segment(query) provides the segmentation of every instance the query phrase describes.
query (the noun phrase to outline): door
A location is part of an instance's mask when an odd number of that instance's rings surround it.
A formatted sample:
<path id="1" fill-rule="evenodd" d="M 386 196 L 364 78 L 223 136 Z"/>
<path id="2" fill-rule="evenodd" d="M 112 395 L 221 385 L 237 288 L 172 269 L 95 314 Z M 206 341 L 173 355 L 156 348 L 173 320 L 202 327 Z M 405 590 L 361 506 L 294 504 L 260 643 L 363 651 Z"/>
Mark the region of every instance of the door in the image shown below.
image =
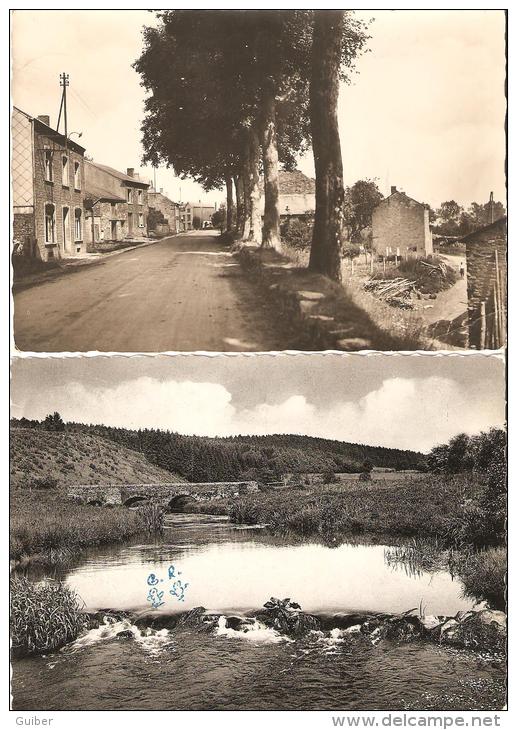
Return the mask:
<path id="1" fill-rule="evenodd" d="M 132 212 L 128 212 L 128 232 L 129 236 L 131 236 L 133 232 L 133 214 Z"/>
<path id="2" fill-rule="evenodd" d="M 112 220 L 111 223 L 111 239 L 114 241 L 118 240 L 117 239 L 117 221 Z"/>

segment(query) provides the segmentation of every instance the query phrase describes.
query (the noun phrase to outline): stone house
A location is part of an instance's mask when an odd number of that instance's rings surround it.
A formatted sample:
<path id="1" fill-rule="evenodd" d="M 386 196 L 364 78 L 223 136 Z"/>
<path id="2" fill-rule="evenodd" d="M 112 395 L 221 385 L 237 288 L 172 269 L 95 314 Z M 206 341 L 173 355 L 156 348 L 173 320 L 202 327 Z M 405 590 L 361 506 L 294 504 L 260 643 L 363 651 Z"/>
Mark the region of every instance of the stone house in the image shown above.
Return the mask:
<path id="1" fill-rule="evenodd" d="M 181 212 L 181 218 L 182 230 L 186 231 L 195 229 L 197 220 L 199 228 L 204 228 L 211 225 L 211 218 L 217 209 L 216 204 L 212 205 L 208 203 L 200 201 L 196 203 L 189 202 L 185 203 Z"/>
<path id="2" fill-rule="evenodd" d="M 123 173 L 108 166 L 85 160 L 85 203 L 87 219 L 86 232 L 88 242 L 93 244 L 103 241 L 118 241 L 126 239 L 147 238 L 148 200 L 148 192 L 149 184 L 141 180 L 132 168 L 127 168 L 127 172 Z"/>
<path id="3" fill-rule="evenodd" d="M 462 240 L 466 247 L 467 290 L 468 302 L 468 342 L 470 348 L 483 349 L 498 349 L 505 346 L 506 340 L 507 261 L 507 219 L 504 217 L 466 236 Z"/>
<path id="4" fill-rule="evenodd" d="M 401 256 L 426 257 L 433 253 L 432 235 L 429 224 L 429 207 L 411 198 L 401 191 L 392 186 L 390 195 L 379 203 L 372 212 L 372 246 L 374 251 L 381 256 L 397 255 Z"/>
<path id="5" fill-rule="evenodd" d="M 315 180 L 307 176 L 299 170 L 289 171 L 279 170 L 279 208 L 281 220 L 292 220 L 302 218 L 308 213 L 314 213 L 315 207 Z M 260 204 L 262 215 L 264 210 L 264 194 L 261 195 Z M 263 181 L 261 183 L 263 189 Z"/>
<path id="6" fill-rule="evenodd" d="M 152 186 L 148 192 L 149 213 L 158 212 L 164 219 L 159 223 L 157 223 L 158 215 L 151 216 L 153 220 L 153 224 L 149 223 L 149 230 L 153 230 L 161 235 L 169 233 L 174 234 L 178 233 L 182 230 L 182 223 L 181 219 L 182 211 L 182 206 L 178 203 L 174 202 L 163 193 L 163 187 L 157 192 Z"/>
<path id="7" fill-rule="evenodd" d="M 12 164 L 11 168 L 13 212 L 13 237 L 18 252 L 46 261 L 63 257 L 82 255 L 86 250 L 84 230 L 84 147 L 51 128 L 49 115 L 34 117 L 13 106 L 12 123 Z"/>

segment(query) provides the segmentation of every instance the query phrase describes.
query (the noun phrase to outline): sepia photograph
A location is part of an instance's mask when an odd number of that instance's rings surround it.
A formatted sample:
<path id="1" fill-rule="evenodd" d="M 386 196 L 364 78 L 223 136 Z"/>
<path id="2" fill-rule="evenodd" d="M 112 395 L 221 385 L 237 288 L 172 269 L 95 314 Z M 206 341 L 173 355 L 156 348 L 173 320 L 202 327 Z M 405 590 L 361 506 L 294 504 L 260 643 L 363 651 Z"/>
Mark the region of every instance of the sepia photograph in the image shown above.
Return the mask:
<path id="1" fill-rule="evenodd" d="M 481 711 L 502 709 L 506 702 L 506 488 L 504 362 L 502 356 L 373 355 L 333 354 L 216 357 L 172 355 L 77 358 L 17 358 L 12 366 L 11 477 L 11 566 L 12 699 L 14 711 L 102 710 L 299 710 Z"/>
<path id="2" fill-rule="evenodd" d="M 14 339 L 17 350 L 37 352 L 300 351 L 386 351 L 500 349 L 506 342 L 506 138 L 506 18 L 504 10 L 16 10 L 11 13 L 12 102 L 11 137 Z"/>

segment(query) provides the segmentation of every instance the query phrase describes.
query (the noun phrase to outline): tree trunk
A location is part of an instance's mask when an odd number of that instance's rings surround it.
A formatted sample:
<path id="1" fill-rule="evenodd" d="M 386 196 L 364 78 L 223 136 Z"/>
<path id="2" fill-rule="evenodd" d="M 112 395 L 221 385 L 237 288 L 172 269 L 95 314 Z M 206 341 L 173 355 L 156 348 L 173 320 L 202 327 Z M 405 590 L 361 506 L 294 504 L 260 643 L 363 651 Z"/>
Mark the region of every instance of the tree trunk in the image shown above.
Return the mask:
<path id="1" fill-rule="evenodd" d="M 246 146 L 245 158 L 242 172 L 243 190 L 243 228 L 242 235 L 243 241 L 248 241 L 251 227 L 251 212 L 250 189 L 249 157 L 249 150 L 247 144 Z"/>
<path id="2" fill-rule="evenodd" d="M 242 236 L 243 229 L 244 225 L 244 197 L 242 177 L 241 175 L 234 177 L 234 182 L 236 193 L 236 221 L 237 235 Z"/>
<path id="3" fill-rule="evenodd" d="M 226 230 L 231 232 L 233 224 L 233 213 L 234 209 L 233 198 L 233 182 L 232 177 L 229 173 L 225 176 L 226 192 Z"/>
<path id="4" fill-rule="evenodd" d="M 276 104 L 273 88 L 266 95 L 264 102 L 264 122 L 262 132 L 262 154 L 264 173 L 264 195 L 265 199 L 264 220 L 262 232 L 262 247 L 271 248 L 281 251 L 280 230 L 278 171 L 278 154 L 276 132 Z"/>
<path id="5" fill-rule="evenodd" d="M 337 110 L 339 87 L 339 71 L 341 52 L 343 11 L 333 10 L 315 11 L 315 20 L 312 51 L 312 69 L 310 87 L 310 114 L 312 141 L 316 176 L 316 201 L 315 218 L 309 265 L 310 270 L 324 274 L 336 281 L 341 282 L 341 254 L 344 199 L 343 174 Z"/>
<path id="6" fill-rule="evenodd" d="M 260 154 L 260 146 L 258 134 L 256 128 L 252 127 L 250 134 L 249 157 L 250 205 L 250 226 L 249 241 L 258 246 L 261 242 L 262 217 L 260 207 L 260 176 L 259 172 Z"/>

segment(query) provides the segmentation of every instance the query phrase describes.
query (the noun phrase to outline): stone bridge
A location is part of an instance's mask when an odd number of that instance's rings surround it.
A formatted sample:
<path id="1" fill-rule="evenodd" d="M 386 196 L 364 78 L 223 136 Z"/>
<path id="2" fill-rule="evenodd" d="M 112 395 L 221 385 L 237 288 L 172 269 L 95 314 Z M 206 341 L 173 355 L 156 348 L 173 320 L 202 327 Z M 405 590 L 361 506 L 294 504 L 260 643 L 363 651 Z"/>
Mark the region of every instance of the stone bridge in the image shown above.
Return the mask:
<path id="1" fill-rule="evenodd" d="M 82 503 L 100 505 L 120 505 L 131 506 L 148 502 L 158 503 L 167 509 L 173 509 L 179 507 L 189 501 L 206 501 L 212 499 L 224 497 L 236 497 L 258 491 L 258 484 L 253 481 L 191 483 L 190 482 L 159 484 L 89 485 L 76 485 L 68 487 L 67 492 L 68 496 Z"/>

